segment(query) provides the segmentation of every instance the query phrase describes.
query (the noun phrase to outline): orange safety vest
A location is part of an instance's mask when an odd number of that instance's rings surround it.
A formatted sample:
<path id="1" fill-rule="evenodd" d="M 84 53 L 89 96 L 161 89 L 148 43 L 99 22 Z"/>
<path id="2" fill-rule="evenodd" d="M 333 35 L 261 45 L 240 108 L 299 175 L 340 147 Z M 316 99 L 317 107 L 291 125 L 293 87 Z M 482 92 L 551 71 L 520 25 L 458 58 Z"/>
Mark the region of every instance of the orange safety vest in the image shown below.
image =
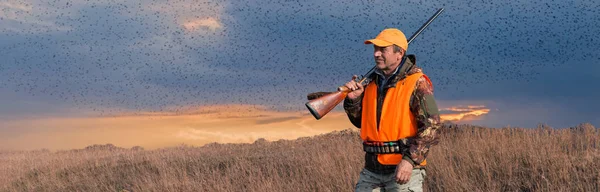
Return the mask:
<path id="1" fill-rule="evenodd" d="M 403 79 L 397 82 L 396 86 L 388 88 L 383 104 L 379 126 L 379 131 L 377 128 L 377 85 L 373 82 L 369 83 L 366 88 L 362 106 L 361 137 L 363 141 L 372 141 L 385 142 L 396 141 L 405 138 L 416 136 L 417 130 L 416 120 L 410 109 L 410 99 L 419 78 L 423 76 L 430 82 L 429 78 L 422 73 L 416 73 L 410 75 Z M 384 165 L 398 165 L 402 159 L 402 154 L 378 154 L 378 161 Z M 426 166 L 426 160 L 419 165 Z"/>

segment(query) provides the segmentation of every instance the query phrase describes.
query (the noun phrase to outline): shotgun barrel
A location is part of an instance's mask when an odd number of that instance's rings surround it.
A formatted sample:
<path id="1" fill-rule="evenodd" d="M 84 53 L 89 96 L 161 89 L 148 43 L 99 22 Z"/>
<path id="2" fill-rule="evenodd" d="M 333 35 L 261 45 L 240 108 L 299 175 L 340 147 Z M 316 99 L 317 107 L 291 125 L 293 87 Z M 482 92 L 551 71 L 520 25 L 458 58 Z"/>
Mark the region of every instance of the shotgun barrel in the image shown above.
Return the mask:
<path id="1" fill-rule="evenodd" d="M 350 91 L 346 86 L 339 86 L 336 92 L 319 92 L 311 93 L 307 95 L 307 99 L 309 100 L 305 105 L 313 116 L 318 120 L 320 119 L 336 107 L 340 102 L 344 100 Z M 440 8 L 434 15 L 429 18 L 427 22 L 420 27 L 407 41 L 409 45 L 423 30 L 429 26 L 431 22 L 439 16 L 444 9 L 445 8 Z M 376 67 L 375 66 L 365 74 L 358 82 L 364 86 L 371 75 L 375 71 Z"/>

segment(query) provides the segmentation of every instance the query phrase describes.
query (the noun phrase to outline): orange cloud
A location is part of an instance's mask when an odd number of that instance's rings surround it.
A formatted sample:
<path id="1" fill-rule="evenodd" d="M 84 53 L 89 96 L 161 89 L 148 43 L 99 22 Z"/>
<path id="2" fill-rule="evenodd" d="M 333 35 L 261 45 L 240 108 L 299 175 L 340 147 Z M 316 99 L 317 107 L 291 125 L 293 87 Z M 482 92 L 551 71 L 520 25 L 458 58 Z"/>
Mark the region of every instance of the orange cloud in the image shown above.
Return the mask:
<path id="1" fill-rule="evenodd" d="M 191 107 L 165 112 L 153 112 L 125 113 L 111 116 L 95 117 L 51 117 L 3 122 L 3 127 L 10 131 L 3 133 L 0 142 L 0 149 L 21 150 L 28 150 L 46 148 L 52 150 L 83 148 L 89 145 L 111 143 L 117 146 L 126 147 L 141 146 L 148 149 L 159 148 L 183 144 L 200 146 L 211 142 L 234 143 L 249 143 L 261 138 L 269 140 L 292 139 L 320 134 L 352 127 L 344 112 L 332 112 L 320 120 L 316 120 L 306 111 L 284 112 L 275 112 L 261 106 L 243 105 L 218 105 L 214 106 Z"/>
<path id="2" fill-rule="evenodd" d="M 269 110 L 266 107 L 257 105 L 231 104 L 229 105 L 218 105 L 198 106 L 172 107 L 168 107 L 163 110 L 165 111 L 157 112 L 147 112 L 143 111 L 139 112 L 129 112 L 121 113 L 113 115 L 113 117 L 138 116 L 174 116 L 197 115 L 202 115 L 203 117 L 216 118 L 241 117 L 252 117 L 263 116 L 266 114 L 270 114 Z"/>
<path id="3" fill-rule="evenodd" d="M 195 31 L 201 29 L 208 29 L 214 31 L 214 30 L 222 28 L 222 24 L 216 19 L 212 17 L 208 17 L 208 18 L 201 19 L 197 19 L 190 21 L 188 21 L 182 24 L 185 29 L 189 31 Z"/>
<path id="4" fill-rule="evenodd" d="M 2 7 L 10 9 L 14 9 L 22 11 L 31 11 L 32 9 L 33 8 L 29 5 L 25 4 L 21 2 L 0 2 L 0 7 Z M 11 12 L 7 12 L 5 13 L 9 13 Z"/>
<path id="5" fill-rule="evenodd" d="M 0 19 L 10 21 L 3 25 L 3 31 L 7 31 L 26 34 L 33 33 L 43 33 L 53 31 L 65 31 L 71 29 L 71 27 L 61 25 L 51 18 L 56 18 L 59 13 L 66 14 L 66 11 L 59 11 L 58 7 L 48 6 L 42 6 L 36 7 L 36 11 L 32 11 L 34 7 L 29 3 L 20 1 L 8 0 L 10 1 L 0 2 Z"/>
<path id="6" fill-rule="evenodd" d="M 475 117 L 480 117 L 485 115 L 489 113 L 490 109 L 483 105 L 469 105 L 465 106 L 460 106 L 445 108 L 440 109 L 441 113 L 440 117 L 442 121 L 464 121 L 473 120 L 477 118 Z"/>
<path id="7" fill-rule="evenodd" d="M 188 32 L 213 32 L 224 27 L 220 19 L 227 18 L 232 18 L 223 11 L 227 9 L 227 4 L 211 0 L 182 0 L 180 1 L 176 1 L 154 2 L 146 4 L 148 8 L 149 13 L 154 14 L 158 13 L 161 14 L 161 18 L 165 19 L 164 21 L 170 24 L 175 24 L 182 27 Z"/>
<path id="8" fill-rule="evenodd" d="M 193 106 L 164 109 L 164 112 L 132 112 L 100 117 L 56 117 L 34 118 L 2 122 L 3 132 L 0 136 L 0 149 L 21 150 L 28 150 L 46 148 L 52 150 L 82 148 L 90 145 L 111 143 L 117 146 L 126 147 L 141 146 L 148 149 L 167 147 L 182 144 L 198 146 L 213 142 L 230 143 L 249 143 L 261 138 L 272 141 L 282 139 L 293 139 L 327 133 L 333 131 L 354 128 L 343 111 L 335 110 L 329 113 L 318 121 L 307 111 L 295 111 L 279 112 L 271 110 L 263 106 L 253 105 L 236 105 Z M 484 106 L 467 106 L 442 108 L 441 120 L 458 121 L 469 121 L 488 114 L 490 110 Z"/>

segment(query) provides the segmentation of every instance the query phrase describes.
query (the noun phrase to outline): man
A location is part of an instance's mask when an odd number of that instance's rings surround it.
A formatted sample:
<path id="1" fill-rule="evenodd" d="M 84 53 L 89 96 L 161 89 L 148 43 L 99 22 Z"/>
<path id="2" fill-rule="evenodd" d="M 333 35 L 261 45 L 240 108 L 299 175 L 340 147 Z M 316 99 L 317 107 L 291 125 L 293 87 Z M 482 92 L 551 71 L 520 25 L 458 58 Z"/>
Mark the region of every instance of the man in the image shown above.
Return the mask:
<path id="1" fill-rule="evenodd" d="M 440 125 L 440 120 L 438 108 L 433 96 L 433 86 L 428 77 L 424 75 L 421 68 L 416 66 L 416 59 L 414 55 L 405 55 L 408 45 L 405 35 L 398 29 L 391 28 L 383 30 L 375 39 L 366 40 L 364 44 L 373 44 L 376 69 L 366 87 L 357 83 L 355 75 L 351 81 L 344 85 L 351 90 L 344 102 L 344 108 L 350 120 L 356 127 L 360 128 L 365 152 L 365 167 L 361 172 L 356 187 L 356 191 L 372 191 L 379 188 L 385 191 L 422 191 L 425 172 L 426 159 L 430 146 L 437 144 L 438 138 L 436 132 Z"/>

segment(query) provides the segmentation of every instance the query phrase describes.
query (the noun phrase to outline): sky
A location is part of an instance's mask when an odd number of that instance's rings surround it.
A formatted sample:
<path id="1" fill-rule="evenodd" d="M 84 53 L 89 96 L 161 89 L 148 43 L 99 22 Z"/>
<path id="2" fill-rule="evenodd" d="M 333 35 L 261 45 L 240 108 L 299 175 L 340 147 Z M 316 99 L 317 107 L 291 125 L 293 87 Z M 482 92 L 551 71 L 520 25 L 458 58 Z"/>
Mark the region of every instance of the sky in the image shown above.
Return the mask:
<path id="1" fill-rule="evenodd" d="M 418 64 L 434 83 L 434 95 L 445 120 L 491 127 L 536 127 L 540 122 L 560 129 L 583 123 L 600 124 L 600 91 L 594 83 L 600 80 L 600 33 L 600 3 L 596 1 L 448 1 L 380 1 L 376 0 L 260 1 L 214 1 L 210 0 L 154 1 L 76 1 L 0 0 L 0 106 L 0 149 L 13 150 L 46 148 L 55 149 L 81 148 L 91 144 L 108 143 L 129 147 L 137 145 L 152 148 L 181 144 L 201 145 L 211 142 L 251 142 L 257 138 L 290 139 L 352 128 L 339 105 L 332 113 L 317 122 L 304 107 L 308 92 L 333 91 L 356 75 L 362 75 L 373 66 L 372 46 L 363 44 L 364 40 L 373 38 L 384 28 L 398 28 L 410 37 L 434 12 L 443 7 L 445 11 L 410 44 L 407 53 L 416 55 Z"/>

